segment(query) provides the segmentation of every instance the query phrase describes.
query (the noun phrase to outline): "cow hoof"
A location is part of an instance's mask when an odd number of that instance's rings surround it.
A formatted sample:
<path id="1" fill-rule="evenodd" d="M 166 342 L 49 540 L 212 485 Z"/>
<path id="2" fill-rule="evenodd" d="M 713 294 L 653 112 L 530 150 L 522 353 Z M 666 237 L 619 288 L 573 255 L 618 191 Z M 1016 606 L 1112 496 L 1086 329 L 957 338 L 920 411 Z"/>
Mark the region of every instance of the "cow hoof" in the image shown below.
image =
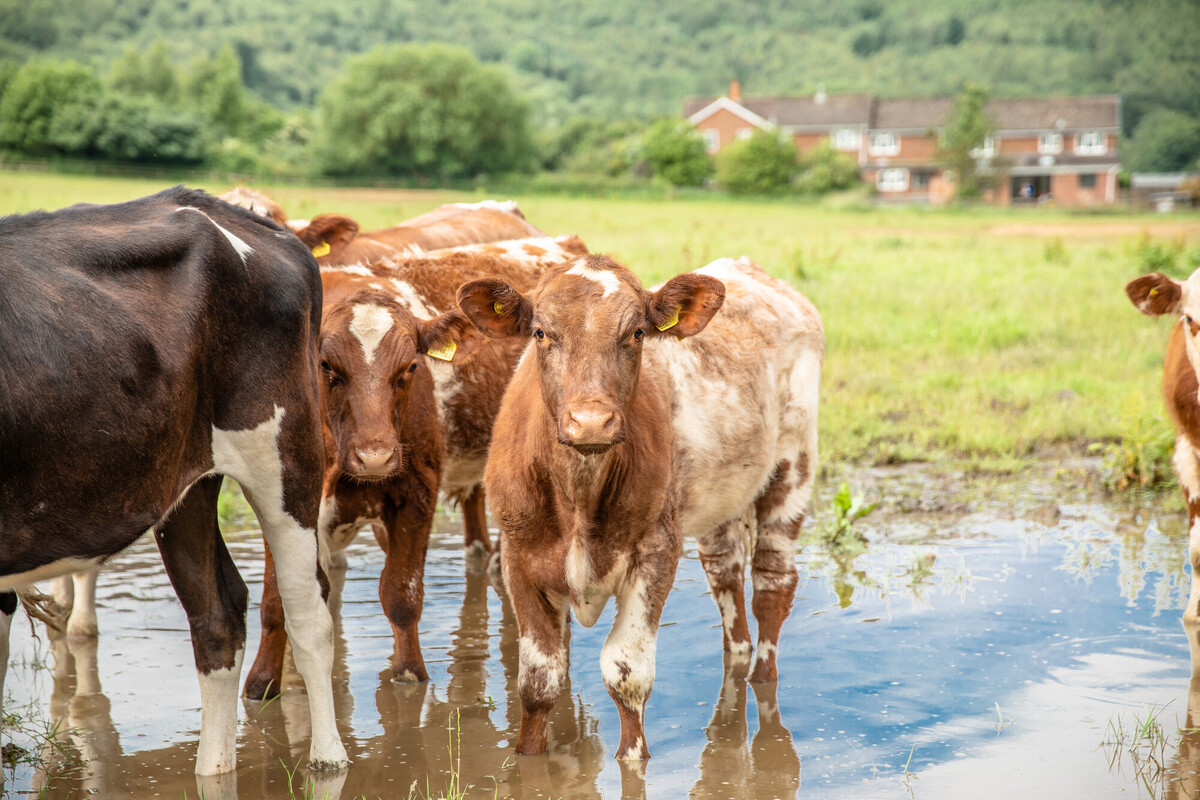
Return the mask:
<path id="1" fill-rule="evenodd" d="M 752 672 L 748 680 L 751 683 L 770 683 L 777 682 L 778 678 L 777 668 L 773 665 L 769 665 L 764 662 L 758 662 Z"/>
<path id="2" fill-rule="evenodd" d="M 416 669 L 406 667 L 404 668 L 393 668 L 393 681 L 400 683 L 421 683 L 429 680 L 428 674 L 423 666 Z"/>
<path id="3" fill-rule="evenodd" d="M 272 700 L 280 695 L 280 689 L 279 682 L 274 680 L 269 679 L 263 680 L 253 676 L 249 676 L 244 687 L 243 696 L 248 699 L 262 701 Z"/>

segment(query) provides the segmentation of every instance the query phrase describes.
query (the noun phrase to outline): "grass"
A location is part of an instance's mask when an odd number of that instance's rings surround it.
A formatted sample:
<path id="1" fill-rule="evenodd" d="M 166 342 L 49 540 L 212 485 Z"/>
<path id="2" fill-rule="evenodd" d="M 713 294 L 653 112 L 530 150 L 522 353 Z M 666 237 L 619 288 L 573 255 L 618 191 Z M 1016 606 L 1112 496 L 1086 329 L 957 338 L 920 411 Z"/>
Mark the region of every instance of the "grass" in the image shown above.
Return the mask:
<path id="1" fill-rule="evenodd" d="M 1179 736 L 1186 732 L 1177 728 L 1175 736 L 1169 737 L 1159 718 L 1166 707 L 1152 704 L 1140 714 L 1134 713 L 1127 727 L 1125 714 L 1116 714 L 1110 719 L 1101 745 L 1109 759 L 1109 770 L 1120 770 L 1127 759 L 1135 776 L 1151 797 L 1166 796 L 1166 788 L 1171 779 L 1171 771 L 1167 756 L 1168 751 L 1177 750 Z"/>
<path id="2" fill-rule="evenodd" d="M 1011 464 L 1047 448 L 1123 442 L 1132 432 L 1123 410 L 1132 391 L 1141 394 L 1151 430 L 1169 430 L 1156 393 L 1169 321 L 1144 318 L 1126 300 L 1122 286 L 1149 264 L 1171 259 L 1176 273 L 1192 267 L 1200 226 L 1194 219 L 1127 214 L 1074 214 L 1061 210 L 872 208 L 866 206 L 711 198 L 658 201 L 519 196 L 527 218 L 551 233 L 579 233 L 594 251 L 614 253 L 649 284 L 724 256 L 747 255 L 806 293 L 822 312 L 827 336 L 821 415 L 821 455 L 826 463 L 963 459 L 982 464 Z M 333 210 L 355 217 L 366 229 L 392 224 L 441 202 L 478 199 L 468 193 L 262 186 L 295 218 Z M 129 199 L 163 188 L 160 181 L 13 173 L 0 179 L 0 213 Z M 215 192 L 229 187 L 198 184 Z"/>

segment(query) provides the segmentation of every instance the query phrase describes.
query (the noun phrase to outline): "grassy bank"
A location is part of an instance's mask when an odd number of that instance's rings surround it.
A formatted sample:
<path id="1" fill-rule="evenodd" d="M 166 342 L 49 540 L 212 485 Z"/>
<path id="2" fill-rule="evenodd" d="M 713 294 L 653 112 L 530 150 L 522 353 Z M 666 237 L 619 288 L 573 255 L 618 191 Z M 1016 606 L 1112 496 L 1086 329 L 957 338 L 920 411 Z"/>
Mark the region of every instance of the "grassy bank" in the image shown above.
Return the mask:
<path id="1" fill-rule="evenodd" d="M 1070 213 L 1060 210 L 837 209 L 829 205 L 702 199 L 653 202 L 529 196 L 518 198 L 528 218 L 548 232 L 580 234 L 594 251 L 614 253 L 650 283 L 721 257 L 747 255 L 796 285 L 816 303 L 824 317 L 828 340 L 821 410 L 822 457 L 828 464 L 850 460 L 876 462 L 962 458 L 1004 462 L 1059 444 L 1082 450 L 1090 442 L 1120 439 L 1136 429 L 1165 426 L 1157 386 L 1169 321 L 1142 318 L 1124 298 L 1123 283 L 1141 272 L 1145 239 L 1187 249 L 1200 243 L 1200 221 L 1195 217 Z M 367 228 L 392 224 L 441 202 L 477 198 L 453 193 L 264 186 L 294 218 L 332 210 L 355 217 Z M 127 199 L 163 188 L 155 181 L 0 173 L 0 213 Z"/>

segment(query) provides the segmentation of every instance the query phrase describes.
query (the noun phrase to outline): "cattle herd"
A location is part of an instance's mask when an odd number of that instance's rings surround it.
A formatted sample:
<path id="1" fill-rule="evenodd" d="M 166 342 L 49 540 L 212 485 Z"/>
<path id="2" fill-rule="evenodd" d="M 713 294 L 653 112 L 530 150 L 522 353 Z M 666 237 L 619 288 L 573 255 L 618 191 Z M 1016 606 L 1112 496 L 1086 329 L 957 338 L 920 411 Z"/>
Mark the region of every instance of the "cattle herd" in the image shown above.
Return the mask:
<path id="1" fill-rule="evenodd" d="M 395 636 L 391 671 L 396 681 L 428 680 L 418 636 L 426 549 L 439 496 L 462 507 L 466 558 L 496 573 L 518 619 L 522 717 L 516 753 L 531 756 L 547 749 L 547 717 L 566 685 L 569 619 L 591 628 L 614 597 L 616 615 L 601 655 L 601 674 L 621 718 L 619 760 L 649 758 L 642 717 L 655 679 L 656 633 L 687 535 L 694 538 L 722 623 L 725 652 L 752 661 L 751 682 L 778 680 L 778 640 L 798 583 L 794 551 L 816 473 L 818 394 L 824 347 L 821 317 L 807 298 L 745 258 L 722 259 L 647 290 L 628 268 L 570 236 L 548 237 L 509 203 L 448 204 L 391 228 L 366 232 L 341 214 L 289 221 L 276 202 L 244 187 L 217 198 L 180 187 L 118 205 L 85 205 L 0 219 L 0 671 L 1 696 L 11 621 L 35 581 L 52 579 L 68 637 L 95 636 L 95 574 L 107 559 L 150 530 L 188 618 L 201 690 L 202 720 L 196 772 L 209 775 L 232 771 L 248 594 L 217 528 L 217 498 L 224 475 L 238 481 L 261 524 L 266 554 L 260 644 L 242 691 L 249 698 L 278 694 L 287 643 L 306 687 L 312 723 L 310 766 L 337 771 L 349 763 L 333 716 L 328 568 L 365 526 L 385 552 L 378 597 Z M 1151 274 L 1126 287 L 1132 301 L 1147 314 L 1182 314 L 1168 349 L 1166 394 L 1180 433 L 1175 461 L 1193 522 L 1200 514 L 1200 412 L 1195 365 L 1200 365 L 1200 286 Z M 758 639 L 752 641 L 743 589 L 748 558 Z M 1200 593 L 1195 580 L 1186 615 L 1200 622 Z M 487 526 L 488 505 L 501 533 L 492 543 Z"/>

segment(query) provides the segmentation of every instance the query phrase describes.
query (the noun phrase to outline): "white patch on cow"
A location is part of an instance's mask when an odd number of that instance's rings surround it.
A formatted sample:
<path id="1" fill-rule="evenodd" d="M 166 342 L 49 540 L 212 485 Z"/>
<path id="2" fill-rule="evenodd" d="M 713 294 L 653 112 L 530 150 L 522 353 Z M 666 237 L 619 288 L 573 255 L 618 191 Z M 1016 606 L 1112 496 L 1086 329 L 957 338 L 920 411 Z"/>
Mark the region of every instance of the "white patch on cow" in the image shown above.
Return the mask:
<path id="1" fill-rule="evenodd" d="M 73 601 L 67 623 L 66 632 L 69 638 L 90 638 L 98 636 L 98 624 L 96 610 L 96 585 L 99 567 L 76 572 L 69 577 L 73 585 Z"/>
<path id="2" fill-rule="evenodd" d="M 749 655 L 752 649 L 750 641 L 738 640 L 733 637 L 734 626 L 739 619 L 735 596 L 730 592 L 714 592 L 714 599 L 720 611 L 723 628 L 730 642 L 730 651 L 731 655 L 742 657 Z"/>
<path id="3" fill-rule="evenodd" d="M 481 559 L 489 555 L 486 545 L 481 541 L 475 540 L 465 545 L 464 555 L 468 560 L 477 559 Z"/>
<path id="4" fill-rule="evenodd" d="M 795 564 L 795 542 L 785 533 L 778 529 L 765 529 L 759 531 L 755 554 L 756 561 L 768 553 L 774 553 L 777 557 L 771 561 L 780 565 L 790 564 L 792 569 L 784 571 L 772 570 L 768 573 L 752 569 L 752 581 L 755 592 L 766 591 L 785 591 L 796 582 Z"/>
<path id="5" fill-rule="evenodd" d="M 620 280 L 612 270 L 600 270 L 589 267 L 586 258 L 578 260 L 565 274 L 583 277 L 601 284 L 605 288 L 602 297 L 606 297 L 618 291 L 620 287 Z"/>
<path id="6" fill-rule="evenodd" d="M 1185 436 L 1180 435 L 1177 439 L 1172 460 L 1180 485 L 1186 492 L 1188 498 L 1200 498 L 1200 462 L 1198 462 L 1197 453 Z"/>
<path id="7" fill-rule="evenodd" d="M 383 292 L 384 288 L 382 284 L 376 282 L 368 283 L 368 288 L 376 291 Z"/>
<path id="8" fill-rule="evenodd" d="M 755 662 L 766 662 L 776 656 L 778 649 L 776 644 L 767 640 L 759 640 L 757 650 L 755 657 Z"/>
<path id="9" fill-rule="evenodd" d="M 199 209 L 192 207 L 180 207 L 177 211 L 189 210 L 201 214 L 221 232 L 230 243 L 238 254 L 244 264 L 247 255 L 253 251 L 251 247 L 244 241 L 212 219 L 208 214 Z"/>
<path id="10" fill-rule="evenodd" d="M 3 711 L 4 685 L 10 652 L 10 644 L 9 646 L 11 623 L 14 616 L 0 611 L 0 711 Z"/>
<path id="11" fill-rule="evenodd" d="M 650 623 L 644 596 L 644 582 L 639 578 L 625 585 L 618 596 L 616 618 L 603 647 L 601 657 L 601 671 L 606 687 L 626 705 L 636 712 L 640 723 L 644 713 L 644 706 L 654 684 L 657 634 L 657 626 Z"/>
<path id="12" fill-rule="evenodd" d="M 642 760 L 642 752 L 645 746 L 643 737 L 639 735 L 627 750 L 617 754 L 617 760 Z"/>
<path id="13" fill-rule="evenodd" d="M 29 584 L 80 571 L 90 570 L 97 567 L 101 560 L 100 556 L 91 559 L 73 558 L 64 558 L 22 573 L 0 576 L 0 592 L 9 591 L 23 588 Z"/>
<path id="14" fill-rule="evenodd" d="M 390 283 L 396 295 L 395 300 L 408 308 L 415 317 L 424 320 L 429 320 L 438 316 L 440 312 L 426 303 L 411 284 L 405 281 L 393 279 Z"/>
<path id="15" fill-rule="evenodd" d="M 513 200 L 500 201 L 492 200 L 485 200 L 475 203 L 456 203 L 446 204 L 450 207 L 469 210 L 484 209 L 491 209 L 512 214 L 519 212 L 519 207 L 517 201 Z"/>
<path id="16" fill-rule="evenodd" d="M 331 551 L 340 552 L 350 545 L 365 527 L 384 524 L 379 516 L 368 517 L 360 516 L 352 522 L 340 524 L 333 526 L 329 538 L 329 544 Z"/>
<path id="17" fill-rule="evenodd" d="M 389 310 L 379 305 L 368 303 L 354 304 L 352 311 L 352 318 L 349 328 L 350 333 L 358 340 L 362 348 L 366 364 L 371 365 L 376 350 L 379 346 L 387 332 L 394 326 L 395 322 Z"/>
<path id="18" fill-rule="evenodd" d="M 410 670 L 405 669 L 400 675 L 395 677 L 396 682 L 413 683 L 418 682 L 418 678 L 416 674 Z"/>
<path id="19" fill-rule="evenodd" d="M 331 685 L 333 628 L 330 613 L 322 597 L 315 574 L 318 561 L 328 564 L 328 554 L 314 528 L 305 528 L 285 510 L 283 498 L 283 466 L 278 447 L 278 438 L 285 410 L 276 405 L 274 416 L 252 429 L 240 431 L 224 431 L 214 427 L 212 433 L 212 455 L 214 470 L 232 478 L 240 484 L 257 516 L 275 561 L 279 591 L 285 614 L 285 628 L 292 646 L 294 660 L 306 686 L 312 729 L 309 763 L 324 768 L 343 768 L 349 763 L 335 723 Z"/>
<path id="20" fill-rule="evenodd" d="M 582 596 L 584 592 L 591 584 L 594 577 L 589 553 L 587 547 L 586 540 L 581 537 L 577 537 L 572 540 L 569 548 L 566 561 L 566 579 L 569 587 L 577 594 Z"/>
<path id="21" fill-rule="evenodd" d="M 207 674 L 198 673 L 200 688 L 202 721 L 195 771 L 201 775 L 212 775 L 234 771 L 236 764 L 236 746 L 238 689 L 244 649 L 239 649 L 234 656 L 234 664 L 231 668 L 215 670 Z"/>
<path id="22" fill-rule="evenodd" d="M 310 220 L 304 219 L 290 219 L 284 224 L 294 232 L 301 231 L 310 226 Z"/>
<path id="23" fill-rule="evenodd" d="M 356 264 L 352 265 L 343 265 L 321 266 L 321 273 L 332 272 L 339 272 L 362 277 L 375 277 L 375 273 L 365 266 L 361 264 Z"/>
<path id="24" fill-rule="evenodd" d="M 540 693 L 547 699 L 557 698 L 560 693 L 566 677 L 567 664 L 566 649 L 561 643 L 552 651 L 543 650 L 530 636 L 521 636 L 519 640 L 519 658 L 520 666 L 518 680 L 520 690 L 524 693 L 529 682 L 537 675 L 545 679 Z"/>
<path id="25" fill-rule="evenodd" d="M 486 464 L 486 451 L 461 458 L 447 457 L 443 463 L 443 473 L 441 483 L 441 490 L 444 495 L 451 496 L 458 496 L 466 494 L 481 481 Z"/>

